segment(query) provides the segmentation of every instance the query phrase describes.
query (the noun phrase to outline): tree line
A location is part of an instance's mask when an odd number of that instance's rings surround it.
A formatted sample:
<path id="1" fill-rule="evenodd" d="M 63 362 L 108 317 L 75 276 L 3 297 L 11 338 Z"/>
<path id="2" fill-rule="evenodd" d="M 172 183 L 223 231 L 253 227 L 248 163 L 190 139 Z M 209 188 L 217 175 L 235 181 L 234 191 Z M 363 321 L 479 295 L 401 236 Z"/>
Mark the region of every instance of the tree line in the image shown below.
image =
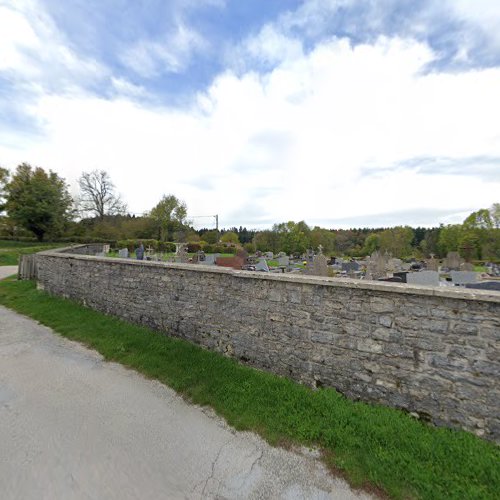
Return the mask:
<path id="1" fill-rule="evenodd" d="M 128 214 L 126 204 L 118 193 L 108 173 L 102 170 L 83 172 L 78 180 L 79 195 L 73 200 L 66 182 L 55 173 L 23 163 L 12 173 L 0 167 L 0 224 L 0 236 L 13 238 L 33 236 L 40 241 L 47 239 L 109 240 L 140 239 L 156 240 L 160 242 L 183 241 L 195 244 L 200 248 L 221 243 L 234 246 L 243 246 L 248 252 L 269 251 L 301 255 L 307 250 L 321 248 L 326 255 L 366 256 L 378 250 L 400 258 L 437 256 L 444 257 L 449 251 L 458 251 L 465 259 L 500 260 L 500 203 L 471 213 L 462 223 L 429 228 L 402 226 L 383 228 L 328 229 L 317 226 L 311 227 L 304 221 L 291 221 L 274 224 L 270 229 L 258 231 L 243 227 L 218 230 L 206 228 L 196 231 L 189 220 L 186 203 L 171 194 L 164 195 L 153 208 L 141 216 Z"/>

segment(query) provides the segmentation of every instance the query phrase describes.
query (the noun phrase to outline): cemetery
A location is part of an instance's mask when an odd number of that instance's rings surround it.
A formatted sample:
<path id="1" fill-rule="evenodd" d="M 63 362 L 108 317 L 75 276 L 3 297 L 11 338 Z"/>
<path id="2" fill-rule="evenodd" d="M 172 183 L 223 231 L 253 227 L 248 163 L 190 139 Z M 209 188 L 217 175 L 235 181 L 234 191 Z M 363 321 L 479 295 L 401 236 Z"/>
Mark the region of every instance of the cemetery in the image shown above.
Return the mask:
<path id="1" fill-rule="evenodd" d="M 478 283 L 464 264 L 452 254 L 435 269 L 437 263 L 405 263 L 384 255 L 373 255 L 364 262 L 327 259 L 322 253 L 307 252 L 302 263 L 285 255 L 246 255 L 240 252 L 230 257 L 203 255 L 189 256 L 181 246 L 171 262 L 155 260 L 146 248 L 144 260 L 129 257 L 106 257 L 101 246 L 85 245 L 66 249 L 50 250 L 37 254 L 37 286 L 51 294 L 70 298 L 92 308 L 191 342 L 314 387 L 330 386 L 352 399 L 380 403 L 402 409 L 438 425 L 463 428 L 493 441 L 500 441 L 500 399 L 497 392 L 500 374 L 497 346 L 500 327 L 500 295 L 497 291 L 467 288 Z M 448 285 L 439 286 L 443 277 Z"/>
<path id="2" fill-rule="evenodd" d="M 500 291 L 500 264 L 486 263 L 485 272 L 476 272 L 471 264 L 467 263 L 457 252 L 449 252 L 446 258 L 440 261 L 432 255 L 430 259 L 419 261 L 414 259 L 407 261 L 393 257 L 389 254 L 376 251 L 372 255 L 362 259 L 346 258 L 328 258 L 323 254 L 321 244 L 317 252 L 310 250 L 300 256 L 288 256 L 282 251 L 275 256 L 272 252 L 257 252 L 252 256 L 240 247 L 234 254 L 206 253 L 202 250 L 188 253 L 188 245 L 183 243 L 174 243 L 176 250 L 169 253 L 155 252 L 151 246 L 147 247 L 143 258 L 147 261 L 229 267 L 233 269 L 262 272 L 303 274 L 313 276 L 384 281 L 429 286 L 457 286 L 495 291 Z M 123 247 L 114 255 L 120 258 L 136 258 L 135 252 Z M 101 256 L 107 255 L 110 250 L 109 245 L 104 245 L 104 251 L 97 253 Z"/>

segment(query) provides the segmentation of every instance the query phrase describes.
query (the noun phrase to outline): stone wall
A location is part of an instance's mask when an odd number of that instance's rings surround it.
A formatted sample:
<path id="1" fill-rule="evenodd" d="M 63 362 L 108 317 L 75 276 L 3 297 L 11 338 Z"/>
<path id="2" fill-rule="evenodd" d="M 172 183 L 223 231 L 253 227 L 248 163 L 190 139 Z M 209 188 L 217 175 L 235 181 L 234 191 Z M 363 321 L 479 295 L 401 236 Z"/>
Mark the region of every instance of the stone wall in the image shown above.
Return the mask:
<path id="1" fill-rule="evenodd" d="M 433 288 L 387 283 L 241 271 L 197 265 L 169 264 L 66 254 L 48 250 L 38 255 L 38 285 L 50 293 L 74 299 L 92 308 L 180 337 L 262 368 L 313 386 L 331 386 L 352 399 L 383 403 L 412 412 L 439 425 L 464 428 L 490 439 L 500 442 L 500 293 L 451 288 Z"/>

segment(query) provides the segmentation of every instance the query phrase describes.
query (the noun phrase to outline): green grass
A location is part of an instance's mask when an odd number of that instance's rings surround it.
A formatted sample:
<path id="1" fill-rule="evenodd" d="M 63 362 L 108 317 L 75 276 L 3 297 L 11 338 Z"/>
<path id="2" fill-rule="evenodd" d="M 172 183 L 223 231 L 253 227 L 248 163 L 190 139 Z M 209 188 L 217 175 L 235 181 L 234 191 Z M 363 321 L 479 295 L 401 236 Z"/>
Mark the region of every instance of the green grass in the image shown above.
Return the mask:
<path id="1" fill-rule="evenodd" d="M 19 261 L 19 256 L 22 254 L 27 254 L 34 253 L 53 248 L 68 246 L 70 244 L 60 243 L 50 243 L 28 242 L 24 242 L 5 240 L 0 240 L 0 266 L 17 265 Z"/>
<path id="2" fill-rule="evenodd" d="M 18 282 L 11 279 L 0 282 L 0 303 L 32 317 L 68 338 L 79 341 L 99 351 L 106 359 L 119 362 L 168 385 L 195 403 L 211 406 L 235 428 L 256 431 L 273 444 L 293 443 L 320 447 L 328 465 L 348 478 L 351 484 L 383 490 L 393 498 L 458 499 L 498 499 L 500 490 L 500 448 L 465 432 L 433 427 L 422 423 L 399 411 L 379 406 L 350 401 L 331 389 L 312 390 L 283 378 L 240 365 L 233 360 L 202 349 L 182 340 L 170 338 L 85 308 L 65 299 L 55 298 L 36 290 L 33 282 Z"/>

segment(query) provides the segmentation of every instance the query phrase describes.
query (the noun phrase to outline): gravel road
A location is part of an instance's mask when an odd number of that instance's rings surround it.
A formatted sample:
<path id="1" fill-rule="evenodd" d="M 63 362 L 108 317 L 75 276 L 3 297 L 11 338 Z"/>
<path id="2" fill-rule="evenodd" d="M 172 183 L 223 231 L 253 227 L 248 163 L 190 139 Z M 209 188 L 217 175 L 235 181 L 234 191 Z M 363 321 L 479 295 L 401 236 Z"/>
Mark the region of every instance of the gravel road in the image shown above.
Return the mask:
<path id="1" fill-rule="evenodd" d="M 342 499 L 371 498 L 365 494 L 352 491 L 346 482 L 330 475 L 312 452 L 304 450 L 293 452 L 271 447 L 253 433 L 235 431 L 209 410 L 187 403 L 170 389 L 118 364 L 107 362 L 97 353 L 53 333 L 50 329 L 0 306 L 0 482 L 3 499 L 168 499 L 225 498 Z M 0 267 L 0 275 L 14 274 L 15 270 L 6 271 Z"/>

